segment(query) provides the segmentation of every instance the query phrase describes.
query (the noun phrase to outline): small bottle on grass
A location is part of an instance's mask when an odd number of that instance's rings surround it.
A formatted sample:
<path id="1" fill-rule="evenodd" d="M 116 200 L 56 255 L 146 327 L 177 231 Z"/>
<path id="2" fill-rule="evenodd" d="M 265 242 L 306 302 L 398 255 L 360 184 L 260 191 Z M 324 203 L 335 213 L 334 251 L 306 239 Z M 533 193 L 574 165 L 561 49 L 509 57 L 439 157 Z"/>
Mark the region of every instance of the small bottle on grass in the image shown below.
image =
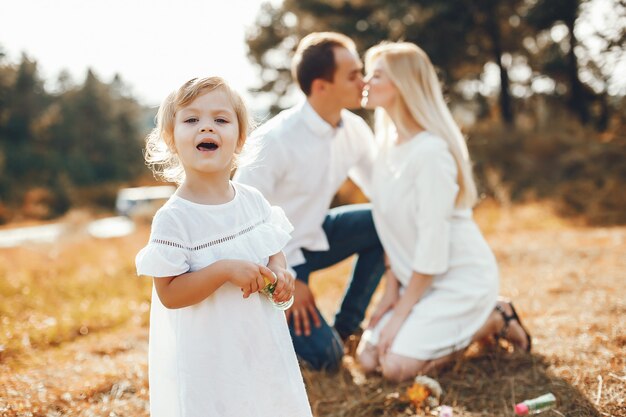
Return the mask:
<path id="1" fill-rule="evenodd" d="M 536 414 L 556 407 L 556 397 L 552 393 L 548 393 L 538 397 L 523 401 L 523 402 L 516 404 L 514 410 L 516 415 L 521 416 L 525 416 L 531 414 Z"/>

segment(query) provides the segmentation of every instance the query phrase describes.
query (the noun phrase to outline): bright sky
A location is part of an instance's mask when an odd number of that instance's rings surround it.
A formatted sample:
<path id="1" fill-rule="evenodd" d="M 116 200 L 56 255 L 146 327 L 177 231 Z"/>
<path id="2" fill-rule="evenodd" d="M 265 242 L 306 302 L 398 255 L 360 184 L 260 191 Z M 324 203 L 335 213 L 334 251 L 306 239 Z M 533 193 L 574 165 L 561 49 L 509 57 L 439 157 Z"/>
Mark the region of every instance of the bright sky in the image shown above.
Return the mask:
<path id="1" fill-rule="evenodd" d="M 248 97 L 247 88 L 256 85 L 257 74 L 246 57 L 245 30 L 253 24 L 263 0 L 0 0 L 0 44 L 11 62 L 20 62 L 22 51 L 38 62 L 40 77 L 53 85 L 62 69 L 68 70 L 75 82 L 82 82 L 88 67 L 92 68 L 98 77 L 105 82 L 111 81 L 115 73 L 119 73 L 135 97 L 144 104 L 157 105 L 169 92 L 194 76 L 219 75 L 225 78 L 239 91 Z"/>

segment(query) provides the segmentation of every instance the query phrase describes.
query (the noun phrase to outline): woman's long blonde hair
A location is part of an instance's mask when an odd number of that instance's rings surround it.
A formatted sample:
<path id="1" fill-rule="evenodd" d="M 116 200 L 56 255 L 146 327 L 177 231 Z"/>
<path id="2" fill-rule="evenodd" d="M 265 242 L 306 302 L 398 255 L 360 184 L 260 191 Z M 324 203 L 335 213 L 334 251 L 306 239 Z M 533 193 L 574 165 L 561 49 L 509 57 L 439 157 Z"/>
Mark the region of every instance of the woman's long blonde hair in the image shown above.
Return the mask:
<path id="1" fill-rule="evenodd" d="M 380 60 L 387 75 L 395 86 L 401 98 L 401 104 L 404 108 L 402 113 L 409 115 L 421 126 L 426 130 L 440 137 L 446 141 L 449 149 L 455 160 L 458 171 L 457 179 L 459 187 L 456 203 L 457 208 L 471 208 L 477 200 L 477 192 L 466 142 L 458 126 L 454 120 L 445 102 L 435 70 L 427 54 L 420 48 L 413 43 L 403 42 L 394 43 L 384 42 L 369 49 L 366 54 L 366 68 L 370 71 L 375 61 Z M 378 108 L 376 116 L 376 131 L 384 143 L 389 143 L 388 136 L 394 130 L 392 120 L 384 109 Z"/>
<path id="2" fill-rule="evenodd" d="M 239 133 L 237 148 L 241 149 L 245 143 L 248 132 L 252 124 L 247 109 L 243 100 L 239 94 L 229 86 L 225 80 L 219 77 L 213 77 L 195 78 L 186 82 L 177 90 L 170 93 L 163 101 L 158 110 L 156 118 L 156 127 L 146 136 L 146 145 L 144 153 L 145 161 L 155 175 L 163 180 L 180 184 L 184 181 L 185 177 L 184 169 L 178 157 L 174 142 L 174 128 L 176 114 L 178 110 L 194 101 L 200 95 L 220 88 L 226 93 L 230 100 L 237 117 Z M 232 163 L 236 164 L 237 158 Z"/>

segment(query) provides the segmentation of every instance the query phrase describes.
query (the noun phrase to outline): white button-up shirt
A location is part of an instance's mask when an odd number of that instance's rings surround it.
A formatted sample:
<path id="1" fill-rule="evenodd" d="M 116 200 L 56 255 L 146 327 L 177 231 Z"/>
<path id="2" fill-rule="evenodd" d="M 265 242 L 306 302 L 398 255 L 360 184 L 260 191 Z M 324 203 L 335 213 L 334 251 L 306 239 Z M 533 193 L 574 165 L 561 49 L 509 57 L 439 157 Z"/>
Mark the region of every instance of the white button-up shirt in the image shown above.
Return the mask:
<path id="1" fill-rule="evenodd" d="M 372 131 L 362 118 L 346 110 L 342 110 L 340 127 L 335 128 L 320 117 L 306 100 L 299 104 L 280 113 L 253 132 L 247 144 L 256 155 L 254 162 L 239 168 L 234 177 L 235 181 L 251 185 L 260 190 L 271 204 L 282 207 L 294 227 L 291 240 L 284 249 L 288 264 L 293 267 L 305 262 L 301 248 L 316 251 L 328 250 L 329 246 L 322 225 L 334 196 L 348 176 L 369 196 L 371 179 L 376 147 Z"/>

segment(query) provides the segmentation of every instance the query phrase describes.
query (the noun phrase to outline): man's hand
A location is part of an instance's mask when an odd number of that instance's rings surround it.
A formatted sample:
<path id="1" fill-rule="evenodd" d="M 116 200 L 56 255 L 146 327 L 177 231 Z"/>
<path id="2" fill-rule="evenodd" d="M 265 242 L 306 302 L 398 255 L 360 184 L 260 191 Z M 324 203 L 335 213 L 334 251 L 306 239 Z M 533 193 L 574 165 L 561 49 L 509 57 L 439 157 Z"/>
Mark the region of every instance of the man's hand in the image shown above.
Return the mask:
<path id="1" fill-rule="evenodd" d="M 304 336 L 310 336 L 311 332 L 311 320 L 316 327 L 321 327 L 321 322 L 317 311 L 314 297 L 307 284 L 301 281 L 296 279 L 295 283 L 294 302 L 291 308 L 286 311 L 286 316 L 288 323 L 293 319 L 293 324 L 296 335 L 301 336 L 304 331 Z"/>

